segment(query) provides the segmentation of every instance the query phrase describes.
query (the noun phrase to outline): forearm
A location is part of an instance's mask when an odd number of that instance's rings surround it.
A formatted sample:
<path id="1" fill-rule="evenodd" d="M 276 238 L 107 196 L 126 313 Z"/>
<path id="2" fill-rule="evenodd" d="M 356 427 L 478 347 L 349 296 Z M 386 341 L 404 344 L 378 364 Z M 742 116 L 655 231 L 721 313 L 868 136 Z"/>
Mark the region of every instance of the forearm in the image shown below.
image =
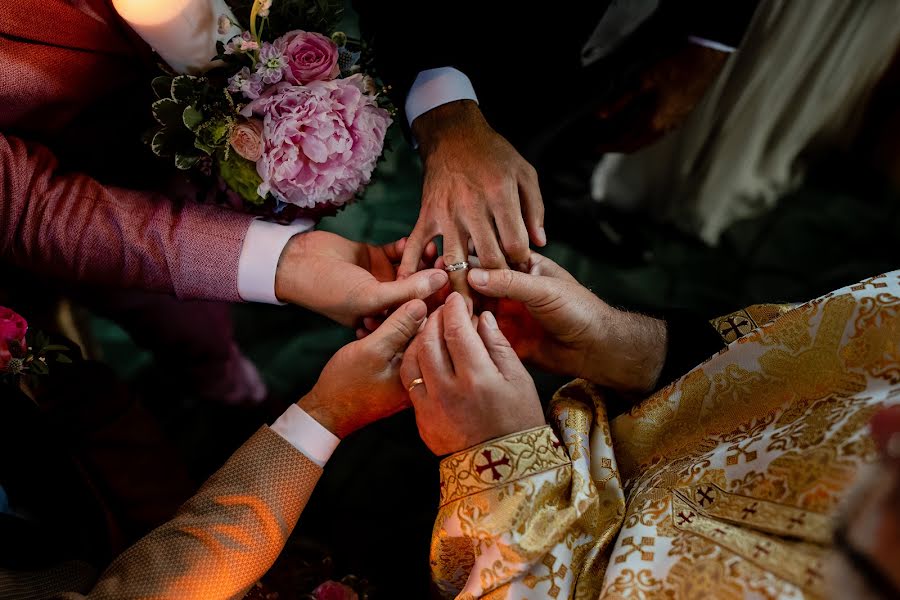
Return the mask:
<path id="1" fill-rule="evenodd" d="M 76 174 L 61 174 L 55 159 L 47 149 L 0 135 L 0 250 L 5 261 L 47 276 L 75 282 L 131 288 L 174 294 L 181 298 L 239 301 L 237 282 L 238 265 L 243 239 L 252 218 L 215 207 L 190 204 L 179 206 L 158 195 L 104 186 L 87 176 Z"/>
<path id="2" fill-rule="evenodd" d="M 94 599 L 144 597 L 166 597 L 239 598 L 271 567 L 296 523 L 323 471 L 282 438 L 264 427 L 233 455 L 180 510 L 172 520 L 153 531 L 116 559 L 103 575 L 88 597 Z"/>

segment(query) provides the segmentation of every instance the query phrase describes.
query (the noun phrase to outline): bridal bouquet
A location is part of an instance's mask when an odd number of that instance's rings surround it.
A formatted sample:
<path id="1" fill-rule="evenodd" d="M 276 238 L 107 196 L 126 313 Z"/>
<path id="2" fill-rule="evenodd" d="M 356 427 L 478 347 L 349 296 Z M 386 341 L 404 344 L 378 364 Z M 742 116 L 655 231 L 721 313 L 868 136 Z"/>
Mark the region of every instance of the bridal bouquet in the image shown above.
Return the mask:
<path id="1" fill-rule="evenodd" d="M 344 3 L 336 0 L 228 0 L 229 13 L 218 16 L 219 33 L 240 32 L 224 43 L 219 40 L 212 68 L 200 75 L 170 73 L 156 78 L 152 84 L 157 97 L 152 107 L 158 126 L 147 138 L 155 155 L 172 158 L 179 169 L 197 171 L 214 178 L 233 204 L 250 212 L 277 214 L 289 207 L 291 216 L 319 217 L 333 214 L 360 194 L 370 180 L 382 152 L 393 109 L 364 65 L 370 64 L 366 45 L 335 29 Z M 247 28 L 234 21 L 236 15 L 246 15 Z"/>

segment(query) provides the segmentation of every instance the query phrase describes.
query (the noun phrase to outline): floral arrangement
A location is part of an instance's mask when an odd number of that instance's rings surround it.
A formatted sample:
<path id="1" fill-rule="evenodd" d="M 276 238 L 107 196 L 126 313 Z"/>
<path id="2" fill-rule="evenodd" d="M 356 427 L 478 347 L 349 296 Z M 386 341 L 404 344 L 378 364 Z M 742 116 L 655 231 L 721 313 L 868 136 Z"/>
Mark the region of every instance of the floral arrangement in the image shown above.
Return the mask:
<path id="1" fill-rule="evenodd" d="M 4 383 L 18 383 L 21 379 L 32 380 L 49 374 L 50 368 L 54 363 L 69 363 L 72 361 L 64 354 L 70 349 L 65 346 L 51 344 L 49 338 L 42 333 L 30 331 L 26 320 L 16 312 L 6 307 L 0 307 L 0 380 Z"/>
<path id="2" fill-rule="evenodd" d="M 383 151 L 386 133 L 392 122 L 393 110 L 374 77 L 362 67 L 371 63 L 365 43 L 335 29 L 344 4 L 338 0 L 278 0 L 228 1 L 234 15 L 247 14 L 248 26 L 244 28 L 227 15 L 219 16 L 219 32 L 242 31 L 226 43 L 218 42 L 214 67 L 201 76 L 169 73 L 152 81 L 157 98 L 152 107 L 158 126 L 147 137 L 154 154 L 173 158 L 177 167 L 213 177 L 232 205 L 253 213 L 280 214 L 288 207 L 291 218 L 298 216 L 319 217 L 333 214 L 356 198 L 369 182 Z"/>

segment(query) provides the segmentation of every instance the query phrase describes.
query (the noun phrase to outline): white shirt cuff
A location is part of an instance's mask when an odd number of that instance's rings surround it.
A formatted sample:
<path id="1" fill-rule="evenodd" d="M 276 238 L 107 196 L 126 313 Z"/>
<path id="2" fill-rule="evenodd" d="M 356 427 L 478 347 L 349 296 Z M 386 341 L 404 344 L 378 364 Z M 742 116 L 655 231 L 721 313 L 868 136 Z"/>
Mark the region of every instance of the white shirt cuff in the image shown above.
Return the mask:
<path id="1" fill-rule="evenodd" d="M 470 100 L 478 102 L 473 85 L 467 76 L 457 69 L 450 67 L 441 67 L 420 72 L 413 83 L 407 96 L 405 107 L 408 123 L 411 127 L 414 120 L 423 114 L 439 106 L 452 102 L 462 100 Z"/>
<path id="2" fill-rule="evenodd" d="M 324 467 L 341 440 L 295 404 L 292 404 L 275 422 L 270 429 L 281 436 L 299 451 L 320 467 Z"/>
<path id="3" fill-rule="evenodd" d="M 295 235 L 308 231 L 314 227 L 314 221 L 307 219 L 298 219 L 290 225 L 281 225 L 258 219 L 252 222 L 245 236 L 239 260 L 238 273 L 238 293 L 243 301 L 276 304 L 281 304 L 275 294 L 275 278 L 280 257 L 289 240 Z"/>

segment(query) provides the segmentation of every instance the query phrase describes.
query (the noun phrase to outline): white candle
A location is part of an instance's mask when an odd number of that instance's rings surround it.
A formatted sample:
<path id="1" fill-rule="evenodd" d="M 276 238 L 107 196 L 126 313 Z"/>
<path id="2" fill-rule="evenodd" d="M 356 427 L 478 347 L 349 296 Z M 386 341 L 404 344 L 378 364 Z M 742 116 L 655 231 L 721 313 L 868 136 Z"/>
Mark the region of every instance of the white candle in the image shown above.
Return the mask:
<path id="1" fill-rule="evenodd" d="M 213 66 L 212 58 L 216 55 L 216 41 L 227 41 L 241 32 L 236 24 L 223 34 L 219 34 L 219 16 L 226 15 L 233 25 L 238 22 L 223 0 L 112 0 L 117 12 L 169 65 L 172 69 L 180 73 L 200 73 Z"/>

